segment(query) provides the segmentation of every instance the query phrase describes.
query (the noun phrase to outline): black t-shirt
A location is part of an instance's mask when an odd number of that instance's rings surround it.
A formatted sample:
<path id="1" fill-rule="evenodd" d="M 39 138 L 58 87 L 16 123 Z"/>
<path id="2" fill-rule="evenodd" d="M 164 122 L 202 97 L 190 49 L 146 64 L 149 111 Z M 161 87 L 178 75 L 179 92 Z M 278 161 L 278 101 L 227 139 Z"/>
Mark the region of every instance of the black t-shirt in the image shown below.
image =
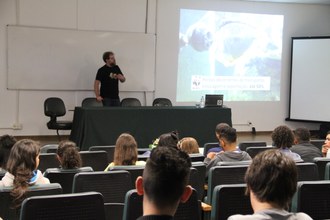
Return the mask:
<path id="1" fill-rule="evenodd" d="M 116 79 L 112 78 L 112 74 L 121 74 L 123 75 L 118 65 L 111 67 L 104 65 L 104 66 L 100 68 L 97 72 L 96 76 L 96 80 L 100 81 L 101 83 L 100 91 L 100 95 L 104 98 L 119 99 L 119 92 L 118 83 L 118 79 Z"/>

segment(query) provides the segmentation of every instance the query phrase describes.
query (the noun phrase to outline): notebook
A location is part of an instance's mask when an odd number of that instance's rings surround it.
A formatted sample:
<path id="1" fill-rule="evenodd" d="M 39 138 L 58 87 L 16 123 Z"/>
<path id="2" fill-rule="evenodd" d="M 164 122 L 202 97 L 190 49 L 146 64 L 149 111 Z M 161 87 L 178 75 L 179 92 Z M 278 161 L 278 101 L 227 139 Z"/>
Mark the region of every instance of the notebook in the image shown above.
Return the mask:
<path id="1" fill-rule="evenodd" d="M 221 94 L 206 94 L 205 97 L 205 107 L 223 107 L 223 95 Z"/>

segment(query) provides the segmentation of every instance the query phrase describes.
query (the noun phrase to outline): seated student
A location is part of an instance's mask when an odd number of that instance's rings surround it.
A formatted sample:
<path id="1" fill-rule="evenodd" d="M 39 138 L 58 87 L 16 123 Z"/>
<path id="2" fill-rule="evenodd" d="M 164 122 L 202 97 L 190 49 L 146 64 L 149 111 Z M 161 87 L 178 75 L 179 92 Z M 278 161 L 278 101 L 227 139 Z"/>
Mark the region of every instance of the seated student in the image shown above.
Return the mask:
<path id="1" fill-rule="evenodd" d="M 178 148 L 179 136 L 178 132 L 176 131 L 171 131 L 173 132 L 165 133 L 159 136 L 157 146 L 167 146 L 171 147 Z M 149 156 L 151 151 L 145 151 L 147 152 L 143 153 L 143 156 Z"/>
<path id="2" fill-rule="evenodd" d="M 227 162 L 244 161 L 251 160 L 251 159 L 250 155 L 246 152 L 245 151 L 241 151 L 237 146 L 236 141 L 237 143 L 237 136 L 236 129 L 233 128 L 226 124 L 222 124 L 219 128 L 217 135 L 217 137 L 223 149 L 224 150 L 218 153 L 214 152 L 212 152 L 208 153 L 206 159 L 205 157 L 204 162 L 206 165 L 206 177 L 208 176 L 208 172 L 213 166 L 217 166 L 219 162 Z"/>
<path id="3" fill-rule="evenodd" d="M 43 176 L 40 170 L 37 170 L 39 163 L 40 146 L 34 141 L 29 139 L 23 139 L 16 142 L 11 151 L 8 159 L 6 167 L 7 171 L 5 175 L 0 182 L 0 186 L 12 186 L 13 188 L 11 194 L 13 197 L 13 207 L 16 208 L 20 206 L 25 197 L 25 194 L 27 191 L 28 186 L 39 184 L 46 184 L 50 183 L 48 179 Z"/>
<path id="4" fill-rule="evenodd" d="M 271 138 L 272 136 L 273 145 L 286 155 L 290 157 L 296 162 L 303 162 L 299 154 L 292 152 L 290 149 L 292 146 L 294 142 L 294 137 L 293 133 L 290 128 L 284 125 L 282 125 L 277 127 L 276 127 L 272 133 Z"/>
<path id="5" fill-rule="evenodd" d="M 297 168 L 293 160 L 280 151 L 274 149 L 261 152 L 254 158 L 246 173 L 245 178 L 247 185 L 247 192 L 250 196 L 251 205 L 254 211 L 254 215 L 233 215 L 228 218 L 228 220 L 261 220 L 268 219 L 303 220 L 312 220 L 307 214 L 301 213 L 291 213 L 286 211 L 289 207 L 293 196 L 297 188 Z"/>
<path id="6" fill-rule="evenodd" d="M 195 138 L 191 137 L 186 137 L 182 139 L 178 142 L 178 145 L 180 149 L 188 154 L 194 154 L 199 153 L 199 147 L 198 143 Z"/>
<path id="7" fill-rule="evenodd" d="M 189 198 L 192 192 L 192 188 L 188 185 L 191 162 L 189 156 L 184 152 L 176 148 L 165 146 L 158 146 L 151 151 L 150 157 L 147 161 L 143 175 L 143 177 L 138 177 L 136 181 L 136 187 L 138 195 L 144 195 L 143 200 L 143 216 L 137 219 L 140 220 L 154 219 L 167 220 L 175 219 L 173 217 L 180 202 L 186 202 Z"/>
<path id="8" fill-rule="evenodd" d="M 330 149 L 330 131 L 328 131 L 327 134 L 324 144 L 322 147 L 322 153 L 324 157 L 327 157 L 328 149 Z"/>
<path id="9" fill-rule="evenodd" d="M 221 131 L 223 127 L 225 127 L 230 126 L 226 123 L 220 123 L 216 126 L 215 131 L 215 133 L 218 140 L 219 140 L 218 136 L 220 135 L 220 131 Z M 212 148 L 207 151 L 206 155 L 211 152 L 213 152 L 217 153 L 223 151 L 222 146 L 221 148 L 221 144 L 219 141 L 219 146 L 215 147 Z"/>
<path id="10" fill-rule="evenodd" d="M 58 147 L 57 150 L 57 159 L 59 160 L 61 169 L 77 169 L 82 167 L 82 160 L 77 147 L 75 143 L 71 141 L 65 140 L 60 142 Z"/>
<path id="11" fill-rule="evenodd" d="M 317 157 L 322 157 L 322 155 L 321 150 L 310 142 L 310 133 L 308 129 L 304 128 L 298 128 L 293 132 L 294 134 L 294 144 L 295 144 L 291 149 L 292 152 L 299 154 L 304 162 L 314 162 L 314 158 Z"/>
<path id="12" fill-rule="evenodd" d="M 6 165 L 11 149 L 16 142 L 16 139 L 12 136 L 8 135 L 4 135 L 0 137 L 0 172 L 5 172 L 5 169 Z"/>
<path id="13" fill-rule="evenodd" d="M 138 161 L 138 154 L 137 147 L 138 149 L 137 143 L 132 135 L 125 133 L 123 133 L 117 138 L 116 143 L 114 155 L 114 161 L 109 164 L 105 169 L 105 171 L 108 171 L 110 167 L 114 166 L 125 165 L 145 165 L 145 161 Z"/>

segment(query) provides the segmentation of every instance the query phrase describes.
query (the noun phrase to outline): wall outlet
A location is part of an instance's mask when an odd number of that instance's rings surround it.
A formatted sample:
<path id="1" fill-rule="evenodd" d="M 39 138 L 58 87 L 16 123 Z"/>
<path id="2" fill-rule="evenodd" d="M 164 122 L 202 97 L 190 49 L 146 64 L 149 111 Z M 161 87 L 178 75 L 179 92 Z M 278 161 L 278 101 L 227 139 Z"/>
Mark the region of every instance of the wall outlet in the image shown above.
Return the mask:
<path id="1" fill-rule="evenodd" d="M 23 129 L 23 125 L 20 123 L 14 123 L 13 126 L 13 130 L 22 130 Z"/>

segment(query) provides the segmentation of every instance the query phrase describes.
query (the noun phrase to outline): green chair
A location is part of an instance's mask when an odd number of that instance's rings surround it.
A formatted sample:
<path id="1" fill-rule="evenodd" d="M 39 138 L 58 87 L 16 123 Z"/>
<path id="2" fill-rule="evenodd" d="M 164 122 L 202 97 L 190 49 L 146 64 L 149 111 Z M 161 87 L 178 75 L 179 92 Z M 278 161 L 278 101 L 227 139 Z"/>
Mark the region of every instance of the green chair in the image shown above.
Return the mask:
<path id="1" fill-rule="evenodd" d="M 13 187 L 0 187 L 0 214 L 1 218 L 14 220 L 19 219 L 20 215 L 20 208 L 14 209 L 11 208 L 12 200 L 12 196 L 10 195 L 12 188 Z M 52 183 L 48 184 L 43 184 L 31 186 L 28 189 L 28 193 L 26 194 L 27 198 L 32 196 L 49 195 L 61 194 L 62 193 L 62 189 L 60 184 L 56 183 Z"/>

